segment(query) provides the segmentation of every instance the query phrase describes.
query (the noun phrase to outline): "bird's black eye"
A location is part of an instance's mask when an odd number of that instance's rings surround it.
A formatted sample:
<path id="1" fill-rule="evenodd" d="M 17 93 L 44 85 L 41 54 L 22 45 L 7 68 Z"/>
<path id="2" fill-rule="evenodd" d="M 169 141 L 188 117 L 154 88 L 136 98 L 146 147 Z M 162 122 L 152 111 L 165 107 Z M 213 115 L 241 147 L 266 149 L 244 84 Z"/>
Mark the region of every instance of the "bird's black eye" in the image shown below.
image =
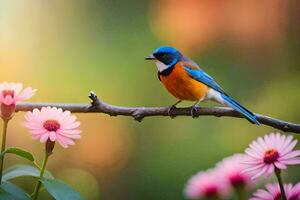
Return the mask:
<path id="1" fill-rule="evenodd" d="M 165 58 L 167 55 L 168 54 L 162 53 L 161 56 L 161 58 Z"/>
<path id="2" fill-rule="evenodd" d="M 166 59 L 168 56 L 168 54 L 166 53 L 154 53 L 154 55 L 153 53 L 154 57 L 158 59 L 158 60 L 162 59 Z"/>

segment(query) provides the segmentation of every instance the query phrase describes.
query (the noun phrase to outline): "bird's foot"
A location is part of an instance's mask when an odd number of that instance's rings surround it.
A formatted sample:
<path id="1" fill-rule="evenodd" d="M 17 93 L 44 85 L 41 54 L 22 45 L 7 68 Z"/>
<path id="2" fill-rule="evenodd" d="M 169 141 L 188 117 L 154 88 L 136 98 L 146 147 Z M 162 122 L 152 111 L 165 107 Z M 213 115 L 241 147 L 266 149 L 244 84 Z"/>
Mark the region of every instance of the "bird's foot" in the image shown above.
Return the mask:
<path id="1" fill-rule="evenodd" d="M 175 118 L 177 116 L 173 113 L 172 113 L 177 107 L 174 105 L 170 105 L 172 106 L 169 106 L 168 110 L 168 114 L 171 118 Z"/>
<path id="2" fill-rule="evenodd" d="M 200 116 L 197 114 L 197 112 L 199 107 L 195 105 L 196 106 L 192 106 L 190 112 L 190 113 L 192 117 L 192 118 L 196 118 Z"/>
<path id="3" fill-rule="evenodd" d="M 180 103 L 181 101 L 182 103 L 182 100 L 178 100 L 175 104 L 171 105 L 168 110 L 168 114 L 171 118 L 175 118 L 177 116 L 173 113 L 171 112 L 173 111 L 176 109 L 176 105 Z"/>

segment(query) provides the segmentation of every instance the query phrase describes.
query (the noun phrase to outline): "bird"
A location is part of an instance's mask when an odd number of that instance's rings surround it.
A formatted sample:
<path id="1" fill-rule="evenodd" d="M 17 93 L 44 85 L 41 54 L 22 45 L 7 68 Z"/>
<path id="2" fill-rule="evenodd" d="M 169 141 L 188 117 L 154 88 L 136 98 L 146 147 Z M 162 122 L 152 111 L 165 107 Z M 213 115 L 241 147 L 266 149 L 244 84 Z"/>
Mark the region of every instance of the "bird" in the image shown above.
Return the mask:
<path id="1" fill-rule="evenodd" d="M 230 97 L 214 79 L 196 64 L 197 63 L 185 56 L 175 48 L 170 46 L 161 46 L 154 50 L 151 55 L 146 57 L 145 59 L 154 61 L 157 67 L 158 73 L 157 71 L 158 78 L 165 87 L 169 93 L 179 100 L 176 103 L 170 106 L 169 110 L 169 114 L 171 117 L 171 111 L 176 108 L 177 105 L 184 100 L 196 102 L 191 107 L 191 116 L 195 118 L 195 112 L 197 111 L 199 103 L 203 101 L 213 101 L 225 106 L 232 108 L 238 112 L 251 123 L 258 125 L 260 124 L 255 115 L 249 110 Z"/>

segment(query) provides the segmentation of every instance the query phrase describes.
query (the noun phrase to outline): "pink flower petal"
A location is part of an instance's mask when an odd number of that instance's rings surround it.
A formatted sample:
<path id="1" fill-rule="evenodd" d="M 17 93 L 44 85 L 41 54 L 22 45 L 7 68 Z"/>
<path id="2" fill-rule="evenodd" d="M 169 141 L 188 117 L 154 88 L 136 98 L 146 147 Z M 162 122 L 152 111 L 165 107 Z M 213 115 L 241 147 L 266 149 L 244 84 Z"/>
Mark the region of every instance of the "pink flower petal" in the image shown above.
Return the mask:
<path id="1" fill-rule="evenodd" d="M 297 140 L 295 140 L 285 146 L 285 149 L 284 147 L 281 153 L 281 155 L 284 155 L 288 153 L 296 146 L 297 142 Z"/>
<path id="2" fill-rule="evenodd" d="M 249 148 L 245 150 L 245 153 L 254 158 L 259 159 L 262 157 L 251 149 L 249 149 Z"/>
<path id="3" fill-rule="evenodd" d="M 258 199 L 270 199 L 271 200 L 272 199 L 272 195 L 266 191 L 261 189 L 259 189 L 255 194 L 256 197 L 257 195 Z"/>
<path id="4" fill-rule="evenodd" d="M 287 168 L 286 165 L 280 162 L 275 162 L 274 164 L 277 168 L 282 169 L 286 169 Z"/>
<path id="5" fill-rule="evenodd" d="M 245 168 L 242 172 L 248 172 L 259 171 L 255 176 L 255 177 L 259 176 L 268 175 L 274 171 L 274 164 L 278 168 L 283 170 L 287 168 L 286 165 L 293 165 L 300 164 L 300 150 L 292 151 L 298 140 L 293 140 L 293 136 L 288 136 L 282 135 L 278 133 L 271 133 L 269 134 L 258 138 L 249 145 L 249 148 L 245 149 L 246 156 L 242 163 L 245 164 Z M 265 169 L 266 165 L 268 167 Z"/>
<path id="6" fill-rule="evenodd" d="M 280 188 L 277 182 L 272 184 L 268 184 L 264 187 L 266 187 L 266 190 L 259 189 L 254 193 L 252 198 L 249 199 L 264 200 L 271 200 L 278 199 L 278 198 L 280 195 Z M 289 183 L 290 184 L 284 184 L 284 189 L 288 200 L 295 200 L 300 198 L 299 195 L 299 191 L 300 193 L 298 186 L 299 183 L 297 184 L 293 187 L 293 185 Z"/>
<path id="7" fill-rule="evenodd" d="M 222 199 L 228 195 L 230 191 L 229 185 L 224 182 L 219 178 L 216 178 L 220 176 L 219 171 L 214 169 L 212 169 L 204 172 L 203 171 L 198 173 L 190 178 L 186 186 L 185 191 L 185 195 L 187 198 L 194 199 L 199 199 L 206 198 L 207 193 L 205 192 L 212 188 L 214 189 L 215 195 Z"/>
<path id="8" fill-rule="evenodd" d="M 31 88 L 26 88 L 23 90 L 22 91 L 23 86 L 22 83 L 11 83 L 3 82 L 5 83 L 0 83 L 0 104 L 10 105 L 15 104 L 16 104 L 20 101 L 25 100 L 31 98 L 34 94 L 35 90 L 34 90 Z M 3 91 L 8 92 L 5 96 L 2 94 Z"/>
<path id="9" fill-rule="evenodd" d="M 43 129 L 38 129 L 40 130 L 29 130 L 29 131 L 32 135 L 36 135 L 45 134 L 47 133 L 47 130 Z"/>
<path id="10" fill-rule="evenodd" d="M 274 167 L 275 169 L 274 165 L 269 165 L 268 170 L 267 168 L 266 174 L 269 175 L 274 172 Z"/>
<path id="11" fill-rule="evenodd" d="M 76 129 L 80 126 L 80 122 L 76 121 L 76 117 L 68 111 L 64 111 L 60 108 L 43 107 L 41 110 L 35 109 L 31 112 L 26 112 L 25 117 L 26 121 L 22 124 L 29 129 L 29 131 L 32 135 L 32 139 L 38 139 L 44 143 L 48 140 L 53 141 L 57 141 L 62 147 L 66 148 L 70 145 L 75 145 L 73 139 L 77 139 L 81 138 L 81 131 Z"/>
<path id="12" fill-rule="evenodd" d="M 65 124 L 63 124 L 62 128 L 65 129 L 74 129 L 79 127 L 80 125 L 80 121 L 79 123 L 78 121 L 67 125 Z"/>
<path id="13" fill-rule="evenodd" d="M 25 88 L 19 95 L 16 95 L 16 101 L 21 101 L 29 99 L 34 96 L 34 95 L 36 91 L 37 90 L 35 90 L 30 87 L 27 87 L 29 88 Z"/>
<path id="14" fill-rule="evenodd" d="M 293 158 L 299 156 L 300 156 L 300 150 L 295 150 L 297 151 L 292 151 L 282 156 L 281 159 L 288 159 Z"/>
<path id="15" fill-rule="evenodd" d="M 12 87 L 10 89 L 6 88 L 9 90 L 10 90 L 14 91 L 14 95 L 17 96 L 21 91 L 23 87 L 23 84 L 21 83 L 16 83 L 10 86 Z"/>
<path id="16" fill-rule="evenodd" d="M 48 139 L 48 133 L 44 133 L 46 134 L 41 135 L 40 142 L 45 143 Z"/>
<path id="17" fill-rule="evenodd" d="M 75 135 L 77 135 L 81 133 L 81 130 L 58 130 L 57 132 L 60 134 Z"/>
<path id="18" fill-rule="evenodd" d="M 292 142 L 293 138 L 293 136 L 289 135 L 285 137 L 287 138 L 284 140 L 282 148 L 284 148 L 289 144 Z M 284 137 L 284 136 L 283 135 L 283 137 Z"/>
<path id="19" fill-rule="evenodd" d="M 265 150 L 268 148 L 265 143 L 263 139 L 260 137 L 257 139 L 258 144 Z"/>
<path id="20" fill-rule="evenodd" d="M 267 165 L 265 166 L 257 173 L 253 176 L 251 178 L 252 180 L 257 178 L 266 172 L 267 172 L 269 166 Z"/>
<path id="21" fill-rule="evenodd" d="M 80 139 L 81 137 L 82 136 L 78 134 L 74 134 L 72 135 L 71 133 L 71 135 L 63 133 L 62 131 L 60 134 L 60 135 L 66 137 L 73 139 Z"/>
<path id="22" fill-rule="evenodd" d="M 300 164 L 300 158 L 299 160 L 293 159 L 289 160 L 281 160 L 281 162 L 287 165 L 293 165 Z"/>
<path id="23" fill-rule="evenodd" d="M 59 139 L 57 139 L 57 140 L 62 147 L 64 148 L 68 148 L 68 146 L 63 140 Z"/>
<path id="24" fill-rule="evenodd" d="M 56 138 L 56 133 L 52 131 L 51 133 L 50 131 L 49 137 L 52 142 L 56 140 L 57 136 Z"/>
<path id="25" fill-rule="evenodd" d="M 254 171 L 264 167 L 266 165 L 264 164 L 259 164 L 261 165 L 256 165 L 251 167 L 245 168 L 243 171 L 242 169 L 242 173 L 244 173 Z"/>

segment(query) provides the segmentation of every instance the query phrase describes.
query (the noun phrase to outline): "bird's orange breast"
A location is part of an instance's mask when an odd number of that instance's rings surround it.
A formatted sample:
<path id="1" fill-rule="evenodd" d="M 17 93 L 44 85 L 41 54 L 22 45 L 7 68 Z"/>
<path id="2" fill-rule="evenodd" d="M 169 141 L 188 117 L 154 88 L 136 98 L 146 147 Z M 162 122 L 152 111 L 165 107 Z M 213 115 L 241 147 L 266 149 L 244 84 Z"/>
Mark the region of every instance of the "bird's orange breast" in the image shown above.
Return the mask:
<path id="1" fill-rule="evenodd" d="M 207 93 L 209 88 L 204 84 L 200 82 L 193 79 L 180 64 L 176 64 L 173 70 L 170 74 L 165 76 L 161 75 L 160 74 L 160 79 L 163 84 L 170 93 L 177 98 L 181 100 L 187 100 L 194 101 L 203 100 L 205 97 Z"/>

